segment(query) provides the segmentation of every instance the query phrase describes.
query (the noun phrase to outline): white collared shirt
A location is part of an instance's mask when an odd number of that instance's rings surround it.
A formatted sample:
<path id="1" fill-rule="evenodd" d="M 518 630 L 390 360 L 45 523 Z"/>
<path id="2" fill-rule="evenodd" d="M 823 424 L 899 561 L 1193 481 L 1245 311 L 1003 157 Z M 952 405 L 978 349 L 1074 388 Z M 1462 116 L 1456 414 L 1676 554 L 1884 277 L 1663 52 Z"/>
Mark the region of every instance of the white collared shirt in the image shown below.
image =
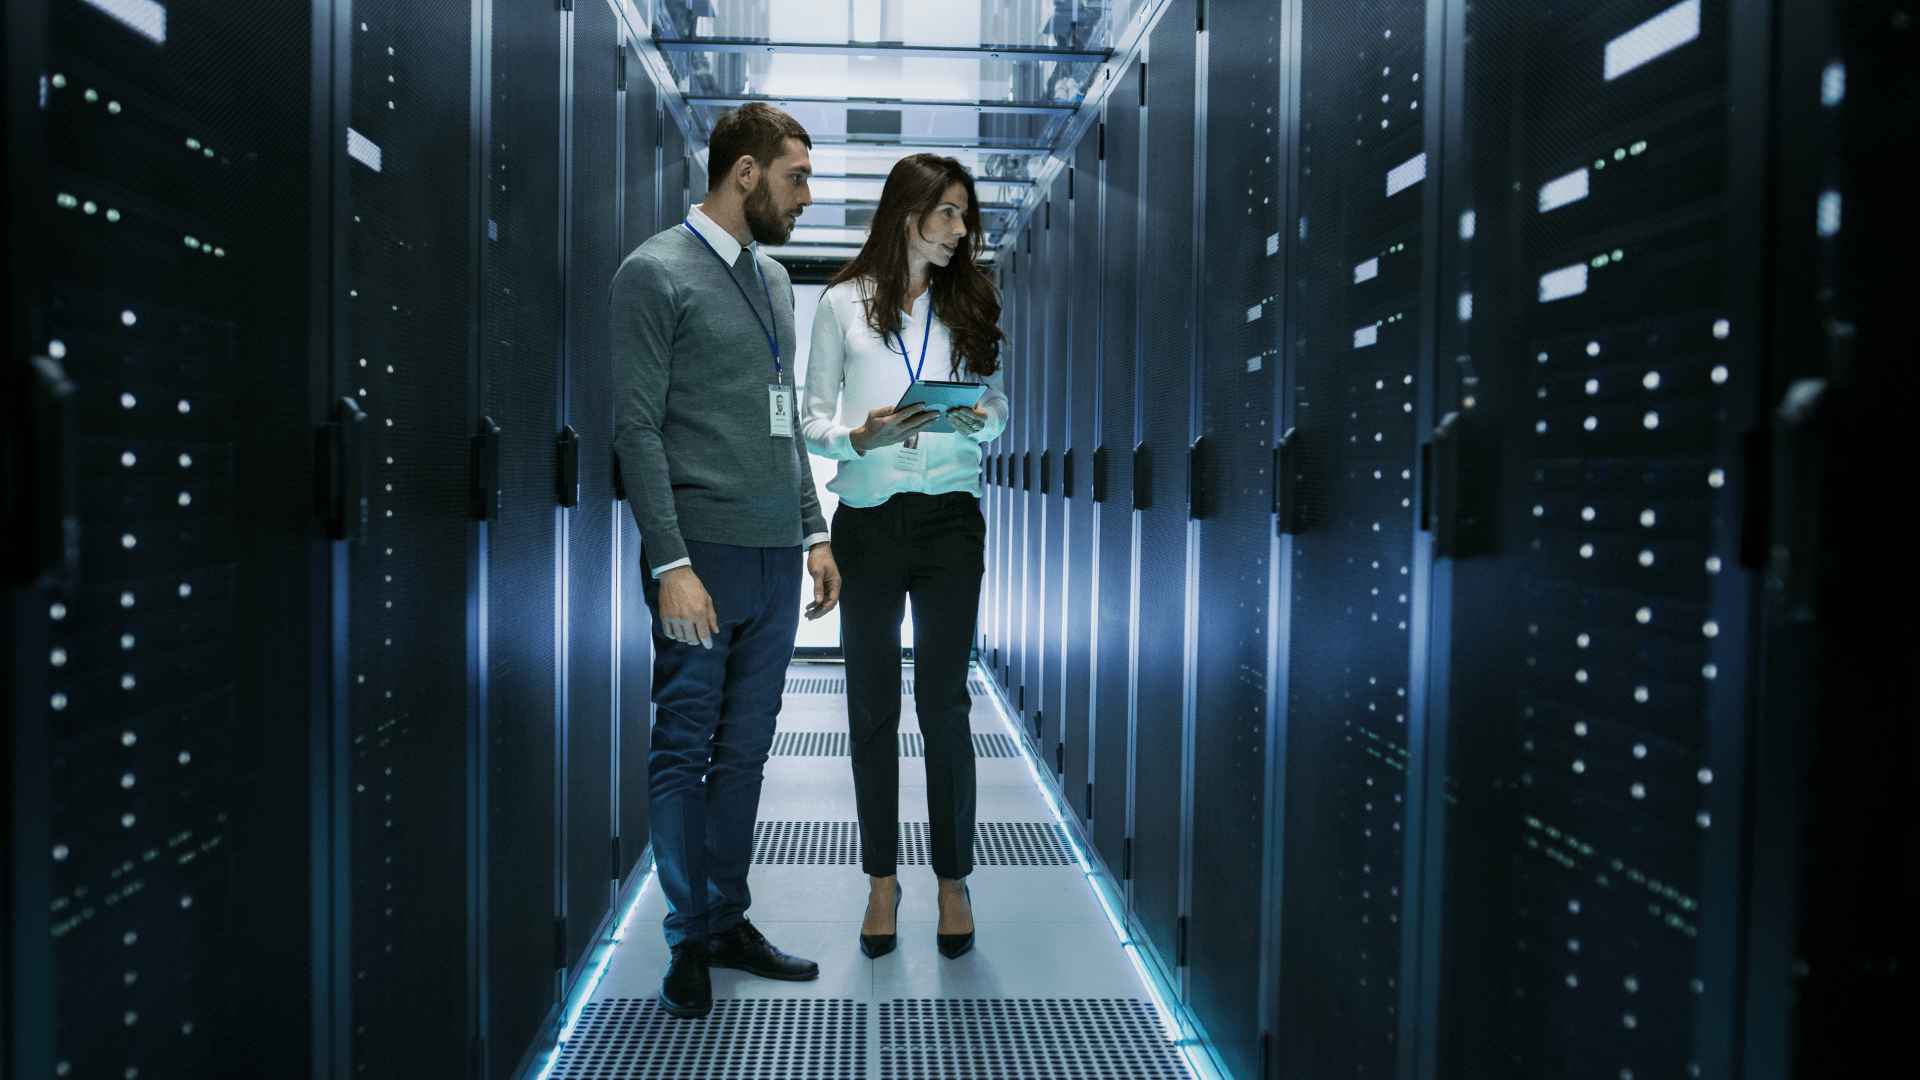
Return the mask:
<path id="1" fill-rule="evenodd" d="M 691 207 L 686 220 L 729 268 L 737 262 L 743 247 L 735 237 L 706 214 L 700 204 Z M 684 558 L 651 568 L 652 576 L 657 579 L 670 570 L 691 564 L 691 560 Z M 802 544 L 803 551 L 810 551 L 815 545 L 827 542 L 831 534 L 821 533 L 804 537 Z M 756 241 L 747 246 L 758 260 L 760 246 Z"/>
<path id="2" fill-rule="evenodd" d="M 984 379 L 952 371 L 952 340 L 947 327 L 931 310 L 931 290 L 923 293 L 905 313 L 900 338 L 883 339 L 866 321 L 868 281 L 842 283 L 824 291 L 814 320 L 801 416 L 803 434 L 812 453 L 840 462 L 836 477 L 827 486 L 845 504 L 863 508 L 877 506 L 899 493 L 941 494 L 959 492 L 981 496 L 982 446 L 998 437 L 1007 425 L 1010 410 L 1000 371 Z M 986 383 L 988 389 L 980 403 L 988 415 L 985 427 L 977 434 L 922 433 L 918 452 L 903 456 L 899 444 L 872 448 L 863 456 L 853 448 L 849 432 L 866 421 L 871 410 L 895 406 L 910 384 L 910 366 L 899 350 L 904 339 L 914 367 L 920 367 L 921 341 L 926 340 L 923 379 Z"/>

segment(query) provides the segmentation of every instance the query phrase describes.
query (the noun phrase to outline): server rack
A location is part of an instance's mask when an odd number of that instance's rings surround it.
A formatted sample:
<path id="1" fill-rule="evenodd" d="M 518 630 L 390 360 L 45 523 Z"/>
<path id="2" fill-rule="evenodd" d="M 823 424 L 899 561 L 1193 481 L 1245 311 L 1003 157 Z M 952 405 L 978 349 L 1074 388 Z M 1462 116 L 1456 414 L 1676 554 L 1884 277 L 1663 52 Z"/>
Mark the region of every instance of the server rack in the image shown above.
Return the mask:
<path id="1" fill-rule="evenodd" d="M 1068 282 L 1070 293 L 1069 329 L 1064 354 L 1069 371 L 1066 445 L 1061 464 L 1060 484 L 1065 501 L 1064 520 L 1063 667 L 1061 683 L 1062 789 L 1065 801 L 1087 821 L 1093 815 L 1094 715 L 1092 708 L 1094 578 L 1097 573 L 1093 464 L 1098 437 L 1100 334 L 1105 283 L 1102 277 L 1101 166 L 1098 134 L 1077 144 L 1068 183 L 1071 237 Z"/>

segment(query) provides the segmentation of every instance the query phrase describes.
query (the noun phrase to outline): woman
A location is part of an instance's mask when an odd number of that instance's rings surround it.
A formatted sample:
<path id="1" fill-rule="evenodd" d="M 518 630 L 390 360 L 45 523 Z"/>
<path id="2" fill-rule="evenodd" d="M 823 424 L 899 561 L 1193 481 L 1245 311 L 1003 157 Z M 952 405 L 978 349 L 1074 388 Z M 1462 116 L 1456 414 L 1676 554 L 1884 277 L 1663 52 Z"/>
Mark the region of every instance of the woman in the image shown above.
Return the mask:
<path id="1" fill-rule="evenodd" d="M 974 242 L 981 232 L 973 178 L 956 160 L 923 154 L 900 160 L 886 181 L 865 245 L 825 291 L 814 320 L 802 426 L 811 451 L 841 463 L 829 487 L 841 500 L 832 522 L 832 548 L 843 577 L 841 601 L 853 770 L 869 899 L 859 942 L 869 958 L 893 951 L 897 925 L 898 740 L 903 604 L 912 596 L 917 714 L 925 742 L 933 863 L 938 882 L 940 951 L 951 959 L 973 947 L 974 925 L 969 891 L 976 798 L 968 670 L 984 565 L 984 523 L 980 506 L 983 445 L 1004 431 L 1009 411 L 999 371 L 999 297 L 989 277 L 973 262 Z M 894 411 L 903 394 L 925 372 L 928 378 L 986 384 L 980 404 L 944 413 L 951 431 L 924 431 L 944 415 L 917 405 Z"/>

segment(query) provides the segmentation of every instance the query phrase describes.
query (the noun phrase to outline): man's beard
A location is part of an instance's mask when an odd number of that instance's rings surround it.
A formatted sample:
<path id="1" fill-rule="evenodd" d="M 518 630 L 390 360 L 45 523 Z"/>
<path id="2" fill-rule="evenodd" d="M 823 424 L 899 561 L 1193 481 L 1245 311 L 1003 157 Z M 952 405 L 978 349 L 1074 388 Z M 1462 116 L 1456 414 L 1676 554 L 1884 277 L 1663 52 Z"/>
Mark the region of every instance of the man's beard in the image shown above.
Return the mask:
<path id="1" fill-rule="evenodd" d="M 773 200 L 765 178 L 747 198 L 744 208 L 746 219 L 751 235 L 756 242 L 766 245 L 782 246 L 790 239 L 793 229 L 793 221 L 778 211 Z"/>

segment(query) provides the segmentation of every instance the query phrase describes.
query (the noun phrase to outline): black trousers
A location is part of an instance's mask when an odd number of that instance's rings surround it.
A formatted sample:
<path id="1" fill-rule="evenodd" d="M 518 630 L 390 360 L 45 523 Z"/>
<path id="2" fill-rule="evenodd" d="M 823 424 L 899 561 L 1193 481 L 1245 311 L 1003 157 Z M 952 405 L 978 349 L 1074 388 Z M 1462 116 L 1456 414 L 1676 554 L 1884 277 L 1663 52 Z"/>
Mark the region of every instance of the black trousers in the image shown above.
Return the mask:
<path id="1" fill-rule="evenodd" d="M 972 872 L 977 783 L 967 680 L 984 567 L 985 522 L 977 499 L 965 492 L 941 495 L 899 494 L 875 508 L 839 507 L 832 522 L 832 546 L 843 580 L 841 604 L 843 647 L 846 660 L 852 765 L 866 874 L 883 877 L 896 873 L 899 808 L 898 730 L 901 705 L 900 631 L 906 598 L 912 596 L 916 711 L 925 741 L 928 810 L 934 870 L 941 878 L 960 879 Z"/>

